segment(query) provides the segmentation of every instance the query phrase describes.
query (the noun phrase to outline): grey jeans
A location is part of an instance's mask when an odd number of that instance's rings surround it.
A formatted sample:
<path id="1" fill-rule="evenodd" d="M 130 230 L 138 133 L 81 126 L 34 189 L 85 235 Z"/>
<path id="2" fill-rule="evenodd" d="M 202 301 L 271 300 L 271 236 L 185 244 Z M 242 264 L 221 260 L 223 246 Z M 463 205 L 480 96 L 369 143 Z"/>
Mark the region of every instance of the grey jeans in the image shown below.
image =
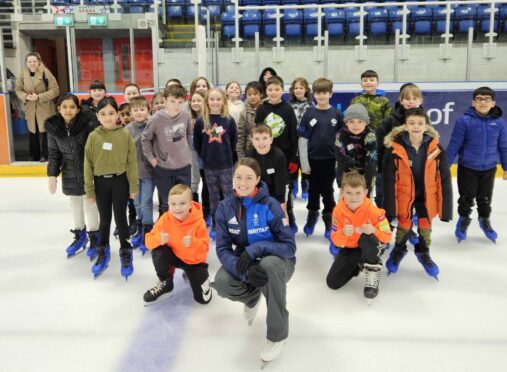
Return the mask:
<path id="1" fill-rule="evenodd" d="M 261 293 L 265 296 L 267 304 L 267 339 L 273 342 L 278 342 L 284 340 L 288 337 L 289 321 L 289 313 L 286 308 L 286 284 L 290 279 L 294 273 L 295 265 L 293 261 L 275 256 L 267 256 L 262 258 L 259 264 L 264 268 L 268 276 L 268 282 L 264 287 L 260 288 L 255 287 L 246 282 L 238 280 L 221 267 L 217 273 L 212 287 L 216 290 L 219 296 L 242 303 L 249 307 L 253 307 L 260 299 Z"/>

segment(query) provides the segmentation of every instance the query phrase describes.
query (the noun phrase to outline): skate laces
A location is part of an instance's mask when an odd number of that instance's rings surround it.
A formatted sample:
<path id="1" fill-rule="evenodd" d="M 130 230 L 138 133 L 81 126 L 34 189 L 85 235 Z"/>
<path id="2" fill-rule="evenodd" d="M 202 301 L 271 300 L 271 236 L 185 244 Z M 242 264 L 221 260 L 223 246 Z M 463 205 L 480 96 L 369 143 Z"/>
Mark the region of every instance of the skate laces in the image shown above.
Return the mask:
<path id="1" fill-rule="evenodd" d="M 490 219 L 482 219 L 481 222 L 483 229 L 489 232 L 492 231 L 493 231 L 493 229 L 489 220 Z"/>
<path id="2" fill-rule="evenodd" d="M 430 267 L 435 265 L 435 263 L 434 263 L 429 255 L 430 254 L 422 254 L 419 256 L 424 265 L 430 266 Z"/>
<path id="3" fill-rule="evenodd" d="M 130 264 L 132 260 L 132 255 L 130 250 L 128 249 L 122 249 L 120 253 L 120 257 L 122 266 L 124 267 L 128 267 Z"/>
<path id="4" fill-rule="evenodd" d="M 72 244 L 73 245 L 77 243 L 80 239 L 80 236 L 81 230 L 75 229 L 74 230 L 70 230 L 74 235 L 74 240 Z"/>
<path id="5" fill-rule="evenodd" d="M 391 261 L 395 264 L 399 264 L 399 263 L 402 259 L 406 253 L 406 250 L 400 249 L 394 249 L 393 252 L 391 259 Z"/>
<path id="6" fill-rule="evenodd" d="M 157 285 L 149 290 L 150 294 L 154 296 L 163 291 L 164 290 L 167 283 L 166 281 L 160 281 Z"/>
<path id="7" fill-rule="evenodd" d="M 380 265 L 367 265 L 366 263 L 365 268 L 365 286 L 368 287 L 377 288 L 379 284 L 380 278 Z"/>

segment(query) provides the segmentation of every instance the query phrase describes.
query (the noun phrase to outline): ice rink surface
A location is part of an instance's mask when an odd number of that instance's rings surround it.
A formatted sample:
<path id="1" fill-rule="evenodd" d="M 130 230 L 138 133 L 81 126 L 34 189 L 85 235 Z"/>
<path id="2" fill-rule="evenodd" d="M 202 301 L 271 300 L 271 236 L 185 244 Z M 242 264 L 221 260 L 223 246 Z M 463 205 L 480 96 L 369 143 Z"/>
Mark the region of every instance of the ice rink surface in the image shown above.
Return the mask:
<path id="1" fill-rule="evenodd" d="M 221 372 L 258 371 L 260 366 L 259 353 L 265 341 L 265 304 L 264 299 L 253 325 L 249 328 L 242 317 L 242 305 L 214 296 L 211 304 L 204 306 L 194 303 L 189 285 L 183 282 L 180 269 L 176 273 L 174 297 L 148 308 L 143 306 L 142 294 L 157 282 L 149 253 L 142 257 L 138 249 L 134 253 L 134 273 L 127 283 L 120 275 L 117 240 L 112 240 L 112 259 L 109 267 L 101 277 L 93 281 L 90 262 L 85 254 L 67 260 L 64 248 L 73 240 L 69 229 L 73 228 L 69 202 L 58 187 L 57 195 L 48 195 L 46 178 L 0 179 L 0 224 L 3 243 L 0 250 L 0 371 L 63 371 L 172 371 Z M 296 237 L 298 251 L 295 273 L 288 285 L 288 309 L 290 313 L 290 334 L 282 354 L 265 371 L 401 372 L 432 371 L 506 371 L 507 361 L 507 182 L 496 180 L 492 222 L 499 235 L 496 246 L 483 236 L 474 213 L 468 240 L 458 245 L 453 235 L 455 222 L 445 223 L 435 220 L 431 254 L 441 271 L 439 283 L 426 275 L 410 248 L 397 273 L 387 278 L 383 268 L 378 298 L 368 307 L 363 296 L 364 276 L 360 275 L 339 291 L 328 290 L 324 280 L 332 262 L 323 233 L 323 224 L 320 220 L 314 236 L 307 238 L 301 233 L 306 217 L 305 203 L 299 198 L 294 202 L 300 231 Z M 212 279 L 219 265 L 213 244 L 209 253 L 210 274 Z"/>

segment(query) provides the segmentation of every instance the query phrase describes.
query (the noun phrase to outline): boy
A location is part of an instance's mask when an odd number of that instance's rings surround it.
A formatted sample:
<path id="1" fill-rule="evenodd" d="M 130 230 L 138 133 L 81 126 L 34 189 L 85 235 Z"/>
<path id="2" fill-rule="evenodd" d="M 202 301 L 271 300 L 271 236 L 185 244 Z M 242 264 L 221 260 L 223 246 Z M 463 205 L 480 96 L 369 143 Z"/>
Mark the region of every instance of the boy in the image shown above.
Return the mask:
<path id="1" fill-rule="evenodd" d="M 137 96 L 130 99 L 130 109 L 132 120 L 126 127 L 132 136 L 136 145 L 138 170 L 139 176 L 139 191 L 134 201 L 137 216 L 136 227 L 136 232 L 131 241 L 134 248 L 140 247 L 143 256 L 147 250 L 144 243 L 144 235 L 152 229 L 153 225 L 153 194 L 154 190 L 153 167 L 143 154 L 141 141 L 141 137 L 146 125 L 149 114 L 149 105 L 147 99 L 142 96 Z"/>
<path id="2" fill-rule="evenodd" d="M 328 287 L 332 289 L 339 289 L 354 277 L 358 275 L 361 269 L 365 272 L 366 280 L 364 291 L 364 296 L 370 300 L 377 296 L 382 262 L 379 256 L 381 248 L 390 241 L 392 233 L 384 210 L 376 207 L 366 196 L 368 191 L 365 178 L 356 171 L 351 171 L 343 176 L 341 186 L 341 198 L 333 211 L 333 231 L 331 235 L 331 244 L 330 248 L 335 258 L 326 279 Z"/>
<path id="3" fill-rule="evenodd" d="M 168 211 L 167 198 L 168 192 L 175 185 L 179 183 L 191 186 L 191 168 L 192 126 L 190 114 L 183 109 L 186 93 L 185 89 L 180 85 L 173 85 L 165 88 L 164 93 L 166 100 L 166 109 L 159 111 L 153 115 L 143 133 L 141 141 L 144 155 L 154 168 L 154 182 L 161 195 L 160 208 L 163 212 Z"/>
<path id="4" fill-rule="evenodd" d="M 333 185 L 335 178 L 336 153 L 335 142 L 337 132 L 343 127 L 343 113 L 329 104 L 332 94 L 333 84 L 329 79 L 319 78 L 313 84 L 312 89 L 317 105 L 308 109 L 303 116 L 299 129 L 299 154 L 303 173 L 309 174 L 309 194 L 307 207 L 308 211 L 307 220 L 304 231 L 307 236 L 312 235 L 318 218 L 320 206 L 320 199 L 322 195 L 324 207 L 322 216 L 325 226 L 325 236 L 328 240 L 331 233 L 331 215 L 335 205 Z"/>
<path id="5" fill-rule="evenodd" d="M 152 230 L 146 236 L 146 247 L 152 251 L 152 260 L 160 282 L 144 294 L 144 300 L 146 305 L 152 304 L 172 296 L 172 291 L 174 287 L 172 276 L 167 272 L 174 266 L 184 270 L 188 277 L 195 301 L 201 304 L 206 304 L 210 302 L 212 297 L 206 260 L 209 248 L 209 238 L 200 204 L 192 200 L 192 192 L 189 186 L 177 183 L 169 192 L 169 212 L 165 213 L 156 223 Z"/>
<path id="6" fill-rule="evenodd" d="M 119 105 L 119 111 L 120 125 L 124 127 L 128 125 L 132 119 L 130 114 L 130 110 L 129 103 L 125 102 Z"/>
<path id="7" fill-rule="evenodd" d="M 442 221 L 447 222 L 452 219 L 452 188 L 451 177 L 446 156 L 438 141 L 438 133 L 430 124 L 429 118 L 421 108 L 408 109 L 405 114 L 405 124 L 392 130 L 385 140 L 386 148 L 383 171 L 384 205 L 389 221 L 397 219 L 398 223 L 396 235 L 395 245 L 386 263 L 389 273 L 396 273 L 400 262 L 407 253 L 406 244 L 412 225 L 412 215 L 414 208 L 418 218 L 418 227 L 419 239 L 415 247 L 415 254 L 427 273 L 438 280 L 439 267 L 432 260 L 429 253 L 431 241 L 431 221 L 438 214 Z"/>
<path id="8" fill-rule="evenodd" d="M 502 112 L 495 102 L 495 93 L 490 87 L 480 87 L 474 91 L 473 96 L 472 106 L 456 121 L 447 150 L 450 165 L 458 154 L 458 174 L 457 178 L 459 195 L 458 204 L 458 211 L 459 217 L 455 232 L 458 242 L 467 238 L 467 229 L 471 221 L 470 215 L 476 199 L 480 226 L 487 238 L 495 242 L 497 235 L 496 231 L 491 227 L 490 219 L 492 198 L 497 162 L 499 158 L 503 169 L 503 180 L 507 180 L 507 141 L 506 122 L 501 118 Z"/>
<path id="9" fill-rule="evenodd" d="M 344 173 L 354 170 L 358 171 L 365 176 L 368 193 L 369 196 L 373 187 L 373 180 L 377 170 L 377 148 L 375 132 L 368 126 L 370 119 L 366 110 L 362 104 L 353 104 L 346 109 L 344 121 L 346 126 L 339 131 L 335 141 L 337 159 L 336 176 L 337 184 L 340 187 L 342 177 Z"/>
<path id="10" fill-rule="evenodd" d="M 284 88 L 284 81 L 278 76 L 271 76 L 266 83 L 266 87 L 267 101 L 258 106 L 255 117 L 255 123 L 263 123 L 269 126 L 272 130 L 273 140 L 273 144 L 279 148 L 284 154 L 287 160 L 290 174 L 294 174 L 298 171 L 297 152 L 298 148 L 297 131 L 297 120 L 293 108 L 289 103 L 282 100 Z M 295 234 L 297 231 L 297 227 L 294 214 L 292 208 L 292 195 L 287 195 L 287 211 L 290 225 Z M 292 185 L 289 185 L 289 194 L 292 192 Z"/>
<path id="11" fill-rule="evenodd" d="M 269 194 L 280 202 L 283 210 L 286 211 L 286 193 L 288 181 L 287 162 L 284 154 L 280 149 L 272 145 L 273 141 L 271 128 L 264 124 L 260 124 L 252 129 L 251 140 L 254 148 L 247 151 L 247 156 L 256 159 L 261 168 L 261 180 L 265 182 L 268 187 Z"/>

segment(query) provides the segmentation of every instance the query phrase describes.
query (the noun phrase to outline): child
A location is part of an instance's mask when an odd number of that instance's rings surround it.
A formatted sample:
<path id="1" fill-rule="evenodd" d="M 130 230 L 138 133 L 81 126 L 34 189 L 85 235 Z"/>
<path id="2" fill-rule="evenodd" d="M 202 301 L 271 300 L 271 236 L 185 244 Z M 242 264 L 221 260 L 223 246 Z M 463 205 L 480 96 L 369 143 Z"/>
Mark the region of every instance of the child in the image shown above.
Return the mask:
<path id="1" fill-rule="evenodd" d="M 415 247 L 415 253 L 428 275 L 438 278 L 439 268 L 430 257 L 431 233 L 431 221 L 437 214 L 443 222 L 449 222 L 452 218 L 452 188 L 451 177 L 446 156 L 438 141 L 438 133 L 431 125 L 428 117 L 421 108 L 408 110 L 405 114 L 405 124 L 395 129 L 385 138 L 385 142 L 387 150 L 385 155 L 383 177 L 384 203 L 386 214 L 390 221 L 397 219 L 398 223 L 395 244 L 386 263 L 389 273 L 396 273 L 400 263 L 407 252 L 406 243 L 412 227 L 412 216 L 414 208 L 418 218 L 418 227 L 419 239 Z"/>
<path id="2" fill-rule="evenodd" d="M 131 98 L 141 95 L 139 86 L 138 85 L 133 83 L 130 83 L 124 86 L 124 99 L 126 103 L 130 103 Z"/>
<path id="3" fill-rule="evenodd" d="M 180 80 L 176 78 L 168 79 L 165 85 L 165 88 L 168 88 L 169 86 L 176 85 L 182 86 L 182 84 Z"/>
<path id="4" fill-rule="evenodd" d="M 226 86 L 225 92 L 228 100 L 228 111 L 229 115 L 235 120 L 235 123 L 238 123 L 241 112 L 246 108 L 243 102 L 240 98 L 241 94 L 241 89 L 240 84 L 236 81 L 230 81 Z"/>
<path id="5" fill-rule="evenodd" d="M 163 93 L 157 93 L 152 97 L 151 106 L 151 113 L 152 115 L 159 111 L 159 110 L 163 110 L 165 107 L 165 103 L 166 101 Z"/>
<path id="6" fill-rule="evenodd" d="M 297 136 L 297 120 L 294 111 L 289 103 L 282 100 L 284 85 L 283 80 L 277 76 L 271 76 L 266 84 L 267 101 L 261 104 L 256 111 L 255 124 L 264 123 L 271 127 L 274 141 L 274 145 L 281 149 L 286 157 L 290 174 L 295 174 L 298 170 L 298 164 L 297 153 L 298 149 Z M 295 234 L 298 230 L 292 206 L 292 185 L 289 183 L 289 195 L 287 195 L 287 211 L 291 227 Z"/>
<path id="7" fill-rule="evenodd" d="M 103 82 L 99 80 L 93 80 L 90 85 L 90 98 L 81 100 L 81 108 L 84 112 L 84 110 L 89 110 L 96 114 L 96 108 L 101 99 L 105 98 L 106 92 L 106 88 Z"/>
<path id="8" fill-rule="evenodd" d="M 92 268 L 92 272 L 96 278 L 106 269 L 110 260 L 110 250 L 109 241 L 111 217 L 111 209 L 113 209 L 115 221 L 118 228 L 120 243 L 121 275 L 126 279 L 133 273 L 132 256 L 132 248 L 129 242 L 128 228 L 125 210 L 129 197 L 134 199 L 138 191 L 139 180 L 137 165 L 135 144 L 130 134 L 117 124 L 118 114 L 118 108 L 114 99 L 109 96 L 100 101 L 97 107 L 97 116 L 101 125 L 90 134 L 86 143 L 85 150 L 84 173 L 85 191 L 90 202 L 97 202 L 100 218 L 100 242 L 97 248 L 97 259 Z"/>
<path id="9" fill-rule="evenodd" d="M 199 76 L 192 80 L 190 87 L 190 94 L 192 95 L 197 91 L 199 91 L 205 93 L 210 89 L 211 89 L 211 85 L 207 79 L 208 78 L 201 76 Z"/>
<path id="10" fill-rule="evenodd" d="M 454 159 L 458 154 L 458 175 L 457 179 L 459 195 L 458 204 L 458 211 L 459 217 L 455 232 L 458 242 L 467 238 L 467 229 L 471 221 L 470 215 L 476 199 L 480 226 L 487 238 L 495 242 L 497 235 L 496 231 L 491 227 L 490 216 L 493 190 L 498 159 L 500 160 L 503 170 L 503 180 L 507 180 L 507 130 L 505 121 L 501 118 L 502 112 L 495 102 L 495 93 L 490 87 L 480 87 L 474 91 L 473 96 L 472 106 L 456 121 L 447 150 L 449 164 L 453 163 Z"/>
<path id="11" fill-rule="evenodd" d="M 191 117 L 183 108 L 187 91 L 180 85 L 171 85 L 163 91 L 166 98 L 166 109 L 158 112 L 150 119 L 147 126 L 143 132 L 141 142 L 144 155 L 154 168 L 154 181 L 161 197 L 160 204 L 160 209 L 164 212 L 168 210 L 167 198 L 169 191 L 174 185 L 181 183 L 190 186 L 191 182 L 191 140 L 192 130 Z"/>
<path id="12" fill-rule="evenodd" d="M 341 197 L 333 212 L 333 231 L 331 235 L 331 242 L 330 249 L 335 258 L 326 279 L 328 287 L 335 290 L 341 288 L 363 269 L 366 279 L 364 290 L 364 295 L 369 301 L 377 296 L 382 262 L 380 258 L 380 253 L 385 245 L 390 241 L 392 233 L 384 210 L 376 207 L 367 196 L 367 184 L 364 177 L 356 171 L 352 171 L 343 175 L 341 186 Z"/>
<path id="13" fill-rule="evenodd" d="M 174 285 L 172 276 L 168 273 L 174 266 L 184 270 L 188 277 L 195 301 L 201 304 L 206 304 L 210 302 L 212 297 L 206 260 L 209 248 L 209 239 L 200 205 L 192 200 L 192 191 L 187 185 L 177 184 L 171 188 L 168 198 L 169 202 L 169 212 L 165 213 L 156 223 L 152 230 L 146 236 L 146 246 L 152 251 L 152 260 L 158 277 L 160 281 L 157 285 L 144 294 L 145 304 L 152 304 L 172 296 Z"/>
<path id="14" fill-rule="evenodd" d="M 333 84 L 329 79 L 319 78 L 313 84 L 313 92 L 317 105 L 308 109 L 301 120 L 299 146 L 300 159 L 303 173 L 309 174 L 309 194 L 307 207 L 308 211 L 307 220 L 303 230 L 307 236 L 312 235 L 318 218 L 320 206 L 320 199 L 322 195 L 324 207 L 322 214 L 322 218 L 325 225 L 325 237 L 329 238 L 331 231 L 331 215 L 335 205 L 333 185 L 335 180 L 336 152 L 335 141 L 337 132 L 343 127 L 343 113 L 328 103 L 332 95 Z"/>
<path id="15" fill-rule="evenodd" d="M 245 157 L 248 150 L 251 149 L 251 133 L 252 129 L 255 125 L 255 116 L 257 108 L 261 101 L 262 87 L 257 81 L 252 81 L 247 84 L 245 89 L 246 97 L 245 109 L 240 113 L 238 124 L 238 141 L 236 149 L 239 160 Z"/>
<path id="16" fill-rule="evenodd" d="M 57 105 L 58 114 L 46 119 L 45 127 L 48 134 L 48 142 L 49 154 L 47 170 L 49 189 L 51 195 L 55 193 L 57 186 L 57 176 L 62 173 L 62 190 L 64 194 L 69 196 L 74 224 L 74 229 L 70 230 L 74 235 L 74 240 L 66 249 L 67 257 L 71 257 L 84 250 L 89 237 L 89 245 L 87 253 L 91 260 L 95 259 L 99 224 L 97 203 L 87 203 L 84 187 L 84 150 L 86 141 L 89 135 L 94 130 L 96 120 L 90 112 L 80 110 L 78 98 L 72 94 L 67 94 L 61 97 Z M 85 215 L 87 221 L 88 235 L 87 239 L 85 224 Z"/>
<path id="17" fill-rule="evenodd" d="M 119 113 L 120 125 L 124 127 L 128 125 L 132 119 L 131 117 L 129 104 L 125 102 L 119 105 Z"/>
<path id="18" fill-rule="evenodd" d="M 250 326 L 253 322 L 261 301 L 261 294 L 265 295 L 267 306 L 267 341 L 260 355 L 262 362 L 268 362 L 277 358 L 282 350 L 289 333 L 289 314 L 286 308 L 286 299 L 287 283 L 294 273 L 296 245 L 283 211 L 277 201 L 269 196 L 266 185 L 260 181 L 261 171 L 258 163 L 253 159 L 246 157 L 237 162 L 234 169 L 234 189 L 235 193 L 221 202 L 216 213 L 217 231 L 216 252 L 222 266 L 217 272 L 213 285 L 219 296 L 244 304 L 243 316 Z"/>
<path id="19" fill-rule="evenodd" d="M 377 73 L 372 70 L 367 70 L 361 74 L 361 86 L 363 90 L 359 95 L 353 98 L 350 104 L 354 104 L 359 103 L 365 106 L 366 109 L 370 118 L 370 125 L 375 131 L 382 123 L 382 121 L 388 117 L 391 111 L 391 106 L 389 100 L 385 95 L 384 91 L 378 89 L 379 85 L 379 78 Z"/>
<path id="20" fill-rule="evenodd" d="M 134 201 L 137 219 L 136 222 L 136 234 L 132 236 L 131 244 L 135 248 L 139 247 L 143 255 L 147 250 L 144 240 L 145 234 L 151 230 L 153 226 L 153 196 L 154 188 L 153 167 L 143 154 L 141 140 L 142 134 L 146 126 L 149 113 L 149 104 L 145 97 L 141 96 L 131 98 L 130 105 L 129 103 L 133 120 L 128 124 L 126 128 L 130 133 L 135 143 L 137 156 L 137 162 L 139 177 L 139 190 Z"/>
<path id="21" fill-rule="evenodd" d="M 267 85 L 267 81 L 272 77 L 277 76 L 277 72 L 271 67 L 267 67 L 262 70 L 258 80 L 260 85 L 262 86 L 262 97 L 260 97 L 264 100 L 267 96 L 266 93 Z"/>
<path id="22" fill-rule="evenodd" d="M 208 186 L 210 203 L 210 210 L 212 218 L 212 228 L 210 234 L 213 239 L 215 232 L 215 220 L 214 215 L 219 202 L 220 190 L 224 198 L 232 194 L 232 169 L 235 158 L 235 150 L 237 142 L 237 128 L 235 122 L 228 114 L 227 100 L 223 91 L 214 87 L 207 94 L 204 101 L 204 108 L 203 115 L 197 119 L 194 129 L 193 142 L 194 148 L 202 161 L 205 175 L 205 180 Z"/>
<path id="23" fill-rule="evenodd" d="M 264 124 L 260 124 L 252 129 L 252 140 L 253 148 L 247 152 L 247 156 L 255 159 L 259 164 L 261 168 L 261 180 L 268 186 L 269 194 L 281 203 L 282 208 L 286 213 L 286 199 L 285 199 L 288 180 L 287 162 L 285 156 L 281 150 L 275 146 L 272 146 L 273 141 L 271 128 Z"/>
<path id="24" fill-rule="evenodd" d="M 297 119 L 298 130 L 303 116 L 307 109 L 314 106 L 313 98 L 311 92 L 308 82 L 305 78 L 299 77 L 294 80 L 289 91 L 289 102 L 293 108 Z M 302 173 L 301 183 L 302 197 L 304 200 L 308 200 L 308 174 Z M 293 196 L 296 197 L 298 193 L 298 178 L 299 174 L 297 171 L 293 176 Z"/>
<path id="25" fill-rule="evenodd" d="M 364 175 L 366 180 L 366 187 L 368 191 L 367 197 L 369 198 L 373 185 L 373 180 L 377 171 L 377 142 L 375 133 L 369 125 L 370 118 L 364 106 L 358 103 L 350 105 L 345 112 L 345 127 L 340 130 L 336 138 L 336 153 L 337 157 L 336 178 L 338 186 L 340 187 L 343 174 L 350 171 L 355 170 Z"/>

